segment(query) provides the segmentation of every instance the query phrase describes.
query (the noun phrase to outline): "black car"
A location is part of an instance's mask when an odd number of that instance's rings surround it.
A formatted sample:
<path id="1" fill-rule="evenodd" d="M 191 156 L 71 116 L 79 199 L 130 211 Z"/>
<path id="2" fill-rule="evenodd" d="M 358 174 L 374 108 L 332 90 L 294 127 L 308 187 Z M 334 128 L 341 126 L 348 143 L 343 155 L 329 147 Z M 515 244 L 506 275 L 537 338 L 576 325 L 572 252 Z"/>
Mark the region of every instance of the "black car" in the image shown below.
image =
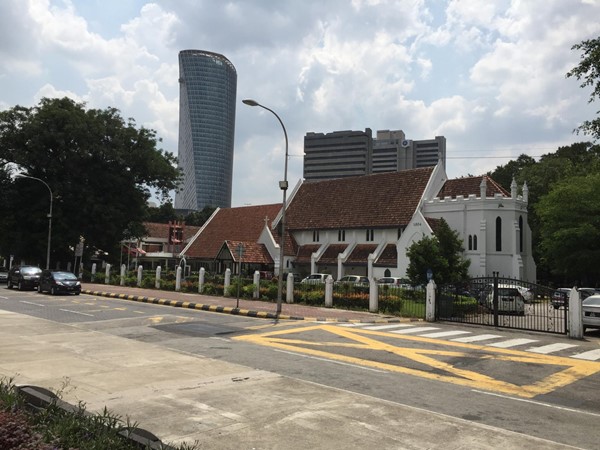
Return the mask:
<path id="1" fill-rule="evenodd" d="M 44 270 L 41 275 L 38 287 L 38 292 L 48 292 L 53 295 L 64 293 L 71 293 L 77 295 L 81 294 L 81 283 L 73 273 L 65 271 L 48 270 Z"/>
<path id="2" fill-rule="evenodd" d="M 34 266 L 21 265 L 23 266 L 14 266 L 10 269 L 8 277 L 7 286 L 9 289 L 15 286 L 20 290 L 37 288 L 42 270 L 38 267 Z"/>

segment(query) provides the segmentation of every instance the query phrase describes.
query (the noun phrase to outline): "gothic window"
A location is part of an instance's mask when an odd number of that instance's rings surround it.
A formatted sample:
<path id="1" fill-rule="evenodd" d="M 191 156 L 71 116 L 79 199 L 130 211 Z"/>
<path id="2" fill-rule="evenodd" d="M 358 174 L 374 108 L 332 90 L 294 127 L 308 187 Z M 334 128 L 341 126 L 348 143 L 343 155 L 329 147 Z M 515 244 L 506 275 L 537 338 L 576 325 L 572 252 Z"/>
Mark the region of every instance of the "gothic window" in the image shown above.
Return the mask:
<path id="1" fill-rule="evenodd" d="M 521 215 L 519 218 L 519 252 L 522 253 L 523 251 L 523 218 Z"/>
<path id="2" fill-rule="evenodd" d="M 502 220 L 499 216 L 496 219 L 496 251 L 502 251 Z"/>
<path id="3" fill-rule="evenodd" d="M 473 250 L 477 250 L 477 235 L 473 235 Z"/>
<path id="4" fill-rule="evenodd" d="M 468 250 L 473 250 L 473 242 L 472 235 L 469 235 L 468 238 Z"/>
<path id="5" fill-rule="evenodd" d="M 384 277 L 389 277 L 391 276 L 391 272 L 390 269 L 385 269 L 384 273 Z"/>

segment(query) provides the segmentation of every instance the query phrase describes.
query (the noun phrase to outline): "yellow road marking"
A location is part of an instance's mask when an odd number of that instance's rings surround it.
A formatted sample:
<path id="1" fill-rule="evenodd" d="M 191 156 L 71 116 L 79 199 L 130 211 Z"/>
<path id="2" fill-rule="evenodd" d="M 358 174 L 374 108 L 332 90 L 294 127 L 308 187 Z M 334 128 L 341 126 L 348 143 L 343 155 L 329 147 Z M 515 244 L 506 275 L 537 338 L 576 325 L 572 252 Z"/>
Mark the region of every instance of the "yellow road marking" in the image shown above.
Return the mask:
<path id="1" fill-rule="evenodd" d="M 233 339 L 339 361 L 442 381 L 460 385 L 528 398 L 548 393 L 588 376 L 600 372 L 600 363 L 506 349 L 486 347 L 481 345 L 446 341 L 416 336 L 402 335 L 380 331 L 341 327 L 323 324 L 313 326 L 274 331 L 253 335 L 238 336 Z M 468 357 L 483 361 L 491 359 L 511 363 L 522 363 L 556 367 L 557 371 L 529 385 L 520 385 L 496 379 L 491 376 L 471 370 L 456 367 L 442 359 L 450 357 Z M 390 353 L 426 366 L 429 370 L 423 370 L 401 366 L 401 361 L 396 364 L 385 363 L 336 353 L 330 350 L 320 350 L 319 347 L 336 348 L 350 348 Z M 284 336 L 319 330 L 329 333 L 338 338 L 345 338 L 345 342 L 334 341 L 314 342 L 301 339 L 291 339 Z M 448 350 L 440 350 L 392 345 L 377 339 L 379 337 L 391 338 L 407 342 L 442 345 Z M 445 373 L 431 373 L 432 368 Z M 463 350 L 475 350 L 479 353 L 467 352 Z"/>

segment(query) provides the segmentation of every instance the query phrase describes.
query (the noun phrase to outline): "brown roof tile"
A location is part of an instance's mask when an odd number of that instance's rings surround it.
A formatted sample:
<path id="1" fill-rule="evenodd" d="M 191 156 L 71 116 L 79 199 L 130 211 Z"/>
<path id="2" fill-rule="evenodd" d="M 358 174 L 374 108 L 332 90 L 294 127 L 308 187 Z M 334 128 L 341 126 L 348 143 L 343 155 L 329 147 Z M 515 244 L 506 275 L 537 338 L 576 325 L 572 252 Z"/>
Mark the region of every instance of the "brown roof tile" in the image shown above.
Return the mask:
<path id="1" fill-rule="evenodd" d="M 310 263 L 311 259 L 312 253 L 316 252 L 320 248 L 321 244 L 310 244 L 304 245 L 298 247 L 296 255 L 296 262 L 301 263 Z"/>
<path id="2" fill-rule="evenodd" d="M 319 260 L 319 263 L 326 264 L 337 264 L 337 258 L 339 254 L 344 252 L 349 244 L 330 244 L 327 248 Z"/>
<path id="3" fill-rule="evenodd" d="M 146 237 L 164 239 L 168 239 L 169 235 L 169 224 L 149 222 L 144 222 L 143 224 L 147 232 Z M 185 241 L 194 236 L 201 227 L 195 226 L 184 225 L 183 232 Z"/>
<path id="4" fill-rule="evenodd" d="M 356 245 L 348 259 L 345 264 L 348 265 L 352 264 L 355 265 L 367 265 L 368 255 L 372 253 L 376 250 L 377 246 L 376 244 L 360 244 Z"/>
<path id="5" fill-rule="evenodd" d="M 187 251 L 186 255 L 193 258 L 214 259 L 217 255 L 223 244 L 226 240 L 249 242 L 257 242 L 265 225 L 265 216 L 269 220 L 269 225 L 279 212 L 282 204 L 271 204 L 269 205 L 247 206 L 241 207 L 220 209 Z"/>
<path id="6" fill-rule="evenodd" d="M 232 255 L 234 262 L 238 262 L 240 258 L 239 257 L 238 245 L 242 244 L 244 248 L 242 256 L 242 263 L 268 264 L 272 264 L 273 260 L 264 245 L 249 241 L 241 242 L 243 241 L 232 241 L 228 240 L 224 245 L 226 245 Z"/>
<path id="7" fill-rule="evenodd" d="M 391 267 L 391 266 L 395 267 L 397 264 L 397 248 L 396 244 L 388 244 L 383 251 L 380 256 L 374 264 L 375 266 L 386 267 Z"/>
<path id="8" fill-rule="evenodd" d="M 290 230 L 331 229 L 342 228 L 346 229 L 359 228 L 376 228 L 395 227 L 408 224 L 416 209 L 433 171 L 433 167 L 423 168 L 363 176 L 303 183 L 289 205 L 287 211 L 287 225 Z"/>
<path id="9" fill-rule="evenodd" d="M 459 178 L 457 179 L 447 180 L 443 187 L 437 196 L 441 199 L 448 197 L 455 198 L 460 195 L 467 197 L 471 194 L 475 194 L 478 198 L 480 195 L 480 185 L 484 177 L 486 180 L 486 197 L 493 197 L 497 192 L 505 196 L 510 196 L 510 194 L 489 176 L 485 175 L 483 176 Z"/>

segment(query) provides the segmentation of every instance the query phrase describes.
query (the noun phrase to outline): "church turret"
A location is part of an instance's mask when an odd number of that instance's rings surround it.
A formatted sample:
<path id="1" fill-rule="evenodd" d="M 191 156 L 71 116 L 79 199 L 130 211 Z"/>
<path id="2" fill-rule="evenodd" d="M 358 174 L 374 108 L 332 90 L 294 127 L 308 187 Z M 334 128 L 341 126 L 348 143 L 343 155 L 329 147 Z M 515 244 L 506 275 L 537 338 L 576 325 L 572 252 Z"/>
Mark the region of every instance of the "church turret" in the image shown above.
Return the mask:
<path id="1" fill-rule="evenodd" d="M 523 201 L 527 203 L 528 201 L 528 196 L 529 190 L 526 182 L 524 182 L 523 189 Z"/>
<path id="2" fill-rule="evenodd" d="M 482 179 L 480 186 L 480 195 L 482 200 L 484 200 L 486 197 L 487 187 L 486 178 L 485 175 Z"/>
<path id="3" fill-rule="evenodd" d="M 517 184 L 514 178 L 514 176 L 511 183 L 511 197 L 512 199 L 516 199 L 517 197 Z"/>

